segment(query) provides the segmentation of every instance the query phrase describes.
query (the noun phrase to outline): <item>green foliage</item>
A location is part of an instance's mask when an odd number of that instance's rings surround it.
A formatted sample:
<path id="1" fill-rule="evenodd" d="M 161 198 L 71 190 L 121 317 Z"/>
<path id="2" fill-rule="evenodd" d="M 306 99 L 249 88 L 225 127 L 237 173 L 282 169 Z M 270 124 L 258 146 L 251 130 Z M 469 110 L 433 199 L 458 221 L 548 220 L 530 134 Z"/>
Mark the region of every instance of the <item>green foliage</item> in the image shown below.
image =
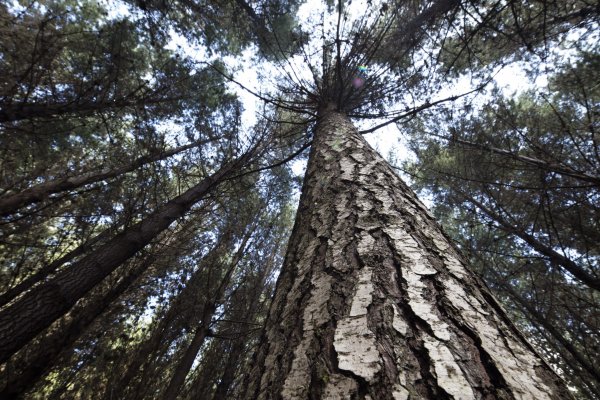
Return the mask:
<path id="1" fill-rule="evenodd" d="M 406 168 L 414 177 L 416 186 L 435 199 L 434 211 L 527 334 L 585 399 L 600 391 L 593 358 L 599 348 L 597 291 L 565 269 L 564 260 L 539 252 L 520 232 L 597 278 L 600 259 L 598 122 L 600 64 L 592 33 L 598 21 L 597 8 L 587 1 L 548 2 L 434 1 L 370 2 L 359 19 L 345 26 L 351 2 L 325 2 L 331 14 L 342 8 L 340 31 L 329 37 L 323 23 L 300 24 L 295 17 L 301 2 L 278 0 L 127 0 L 115 4 L 86 0 L 21 1 L 0 5 L 0 195 L 0 200 L 46 184 L 121 169 L 141 158 L 153 157 L 184 144 L 199 143 L 188 149 L 76 187 L 49 192 L 0 216 L 0 290 L 13 289 L 35 276 L 40 286 L 161 208 L 244 153 L 252 155 L 231 176 L 210 183 L 214 189 L 86 295 L 73 308 L 0 367 L 0 398 L 8 388 L 29 398 L 115 398 L 117 390 L 143 398 L 160 398 L 208 306 L 213 306 L 209 333 L 182 388 L 182 398 L 235 398 L 265 319 L 295 213 L 291 198 L 297 180 L 284 161 L 302 156 L 321 107 L 332 103 L 355 118 L 409 121 L 401 126 L 411 137 L 417 160 Z M 556 69 L 546 91 L 530 91 L 512 99 L 496 93 L 482 107 L 431 107 L 432 100 L 451 75 L 487 79 L 487 71 L 512 60 L 530 61 L 531 71 Z M 278 93 L 271 94 L 267 81 L 256 84 L 265 103 L 261 118 L 253 128 L 242 127 L 242 102 L 227 89 L 229 57 L 250 49 L 256 49 L 258 61 L 270 62 L 286 73 L 271 78 Z M 541 63 L 557 51 L 557 42 L 567 47 L 572 58 L 554 66 Z M 368 65 L 364 86 L 352 86 L 359 65 Z M 137 365 L 127 387 L 118 386 L 131 365 Z M 173 38 L 185 39 L 189 47 L 173 50 Z M 57 350 L 45 359 L 34 358 L 48 348 Z M 22 371 L 32 373 L 31 379 L 18 380 Z M 112 7 L 128 9 L 126 15 L 115 14 Z"/>
<path id="2" fill-rule="evenodd" d="M 537 62 L 544 61 L 556 50 L 554 45 L 555 41 L 563 41 L 567 33 L 580 34 L 580 42 L 593 41 L 593 30 L 598 21 L 597 11 L 590 2 L 575 0 L 557 2 L 542 0 L 524 2 L 510 0 L 503 2 L 479 1 L 463 2 L 464 12 L 461 29 L 444 41 L 441 56 L 445 72 L 458 73 L 494 67 L 510 61 L 525 60 Z"/>
<path id="3" fill-rule="evenodd" d="M 457 118 L 455 110 L 421 119 L 411 124 L 412 145 L 418 156 L 416 162 L 405 166 L 414 178 L 417 187 L 433 196 L 435 213 L 464 252 L 511 312 L 522 328 L 565 376 L 581 398 L 592 398 L 599 389 L 594 357 L 600 347 L 596 310 L 599 306 L 596 287 L 573 272 L 578 270 L 597 278 L 600 265 L 600 230 L 597 204 L 600 200 L 600 160 L 594 122 L 600 103 L 597 88 L 597 57 L 584 51 L 574 65 L 564 65 L 550 81 L 548 91 L 526 92 L 515 98 L 502 98 L 498 93 L 493 100 L 476 110 L 469 109 Z"/>

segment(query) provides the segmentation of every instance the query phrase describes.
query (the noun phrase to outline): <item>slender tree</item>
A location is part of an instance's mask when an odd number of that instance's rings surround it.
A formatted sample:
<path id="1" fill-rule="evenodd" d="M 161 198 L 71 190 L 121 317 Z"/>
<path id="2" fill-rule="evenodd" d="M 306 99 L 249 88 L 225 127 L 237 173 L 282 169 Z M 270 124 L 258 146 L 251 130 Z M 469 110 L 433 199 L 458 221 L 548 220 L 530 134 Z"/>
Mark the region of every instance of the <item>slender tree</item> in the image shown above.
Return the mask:
<path id="1" fill-rule="evenodd" d="M 269 222 L 266 230 L 259 234 L 242 261 L 245 264 L 240 267 L 245 271 L 237 279 L 230 291 L 223 313 L 214 323 L 213 334 L 193 378 L 182 395 L 182 398 L 226 399 L 240 397 L 239 388 L 246 365 L 261 327 L 260 321 L 265 318 L 274 281 L 270 282 L 271 274 L 277 270 L 283 256 L 285 238 L 281 233 L 289 229 L 289 217 L 282 218 L 266 215 L 265 219 Z M 284 214 L 290 214 L 290 207 L 283 207 Z"/>
<path id="2" fill-rule="evenodd" d="M 18 193 L 13 194 L 0 198 L 0 215 L 4 215 L 12 213 L 20 208 L 42 200 L 48 196 L 55 193 L 76 189 L 82 186 L 121 175 L 141 167 L 146 164 L 166 159 L 190 149 L 196 148 L 213 141 L 210 139 L 200 141 L 180 146 L 152 155 L 143 156 L 124 166 L 113 168 L 106 168 L 103 170 L 90 172 L 77 176 L 58 179 L 33 186 L 26 189 Z"/>
<path id="3" fill-rule="evenodd" d="M 223 303 L 226 290 L 230 284 L 233 275 L 244 254 L 247 250 L 247 244 L 253 232 L 249 231 L 245 236 L 237 251 L 234 255 L 229 264 L 224 270 L 224 276 L 218 280 L 214 292 L 205 294 L 206 300 L 202 308 L 201 316 L 190 343 L 185 349 L 180 361 L 176 365 L 172 376 L 167 386 L 163 396 L 167 400 L 172 400 L 176 399 L 179 393 L 197 355 L 204 343 L 206 338 L 211 334 L 212 321 L 215 316 L 216 310 Z"/>
<path id="4" fill-rule="evenodd" d="M 248 160 L 253 153 L 249 152 L 226 164 L 212 175 L 202 180 L 180 196 L 172 200 L 162 208 L 154 212 L 151 216 L 130 228 L 102 246 L 94 253 L 73 264 L 50 280 L 30 291 L 0 312 L 2 346 L 0 346 L 0 361 L 4 362 L 38 333 L 67 311 L 94 286 L 153 239 L 157 235 L 168 227 L 172 222 L 181 217 L 196 203 L 214 189 L 218 183 L 236 173 Z M 37 310 L 36 316 L 30 315 L 26 310 L 36 304 L 44 306 L 33 307 Z"/>
<path id="5" fill-rule="evenodd" d="M 227 226 L 215 246 L 200 262 L 196 271 L 184 288 L 171 303 L 169 308 L 165 315 L 161 315 L 159 322 L 148 339 L 142 343 L 137 351 L 138 356 L 130 360 L 119 380 L 109 387 L 105 396 L 107 399 L 120 398 L 124 397 L 127 389 L 134 377 L 139 373 L 142 366 L 149 361 L 148 354 L 155 354 L 167 338 L 167 330 L 172 329 L 176 321 L 181 325 L 180 315 L 185 307 L 196 303 L 201 299 L 210 297 L 209 293 L 204 293 L 206 289 L 204 284 L 207 277 L 207 271 L 211 269 L 217 269 L 216 262 L 231 248 L 234 238 L 233 227 Z M 204 318 L 212 318 L 212 313 Z M 186 311 L 187 316 L 191 314 Z"/>

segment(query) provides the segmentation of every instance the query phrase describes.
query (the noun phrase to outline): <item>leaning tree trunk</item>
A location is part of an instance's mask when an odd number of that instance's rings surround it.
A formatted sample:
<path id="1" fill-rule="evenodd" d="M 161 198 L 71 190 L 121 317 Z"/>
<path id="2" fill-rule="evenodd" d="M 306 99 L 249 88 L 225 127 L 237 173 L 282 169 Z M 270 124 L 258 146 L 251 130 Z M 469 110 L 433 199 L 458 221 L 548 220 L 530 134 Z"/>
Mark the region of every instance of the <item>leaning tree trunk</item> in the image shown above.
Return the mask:
<path id="1" fill-rule="evenodd" d="M 142 156 L 138 158 L 126 165 L 113 168 L 108 167 L 98 171 L 92 171 L 75 176 L 65 177 L 52 180 L 32 186 L 20 192 L 6 196 L 0 197 L 0 216 L 5 216 L 17 211 L 21 208 L 43 200 L 53 194 L 76 189 L 89 184 L 116 177 L 135 170 L 147 164 L 154 162 L 163 160 L 193 148 L 199 147 L 212 141 L 212 139 L 206 139 L 160 152 L 160 153 Z"/>
<path id="2" fill-rule="evenodd" d="M 124 276 L 107 290 L 94 296 L 89 302 L 85 303 L 71 311 L 67 319 L 41 339 L 32 350 L 28 350 L 14 365 L 10 361 L 5 369 L 6 381 L 0 383 L 0 399 L 14 399 L 32 389 L 43 375 L 49 371 L 51 367 L 55 365 L 62 352 L 72 346 L 92 323 L 122 294 L 148 269 L 157 258 L 156 254 L 150 254 L 124 271 Z"/>
<path id="3" fill-rule="evenodd" d="M 516 330 L 480 279 L 472 273 L 423 205 L 387 164 L 362 138 L 346 116 L 334 111 L 323 111 L 316 130 L 296 221 L 262 340 L 247 381 L 245 399 L 560 399 L 571 398 L 564 384 Z"/>
<path id="4" fill-rule="evenodd" d="M 238 265 L 242 259 L 247 248 L 247 244 L 253 234 L 254 229 L 250 229 L 246 234 L 235 255 L 231 261 L 226 271 L 224 276 L 220 281 L 215 291 L 211 294 L 205 293 L 207 299 L 204 305 L 200 322 L 190 343 L 185 350 L 182 358 L 175 367 L 173 374 L 167 387 L 162 397 L 165 400 L 175 400 L 181 390 L 187 376 L 192 367 L 194 362 L 210 331 L 212 324 L 212 320 L 216 312 L 218 307 L 222 305 L 223 299 L 232 277 Z M 223 266 L 218 264 L 208 267 L 217 268 Z"/>
<path id="5" fill-rule="evenodd" d="M 179 218 L 183 217 L 194 205 L 213 190 L 218 184 L 238 173 L 250 159 L 253 152 L 249 152 L 229 162 L 188 190 L 165 204 L 141 221 L 121 233 L 103 245 L 93 253 L 66 268 L 51 279 L 37 286 L 4 308 L 0 310 L 0 364 L 7 360 L 39 333 L 50 325 L 57 319 L 68 312 L 74 304 L 120 265 L 132 257 Z"/>

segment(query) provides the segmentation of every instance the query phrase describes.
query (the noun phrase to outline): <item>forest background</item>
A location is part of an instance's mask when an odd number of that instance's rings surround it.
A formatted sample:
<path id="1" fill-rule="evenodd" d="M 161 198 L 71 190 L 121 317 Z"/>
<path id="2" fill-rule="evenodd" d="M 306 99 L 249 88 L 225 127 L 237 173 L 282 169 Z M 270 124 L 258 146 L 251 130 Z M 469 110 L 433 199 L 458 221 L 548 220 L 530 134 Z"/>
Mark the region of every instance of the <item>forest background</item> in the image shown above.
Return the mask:
<path id="1" fill-rule="evenodd" d="M 474 270 L 480 274 L 516 324 L 568 385 L 575 398 L 600 398 L 599 338 L 600 176 L 598 5 L 592 1 L 552 1 L 474 0 L 330 2 L 306 4 L 276 0 L 259 1 L 139 0 L 105 3 L 93 1 L 20 1 L 0 4 L 0 351 L 0 398 L 234 398 L 239 395 L 262 329 L 294 220 L 303 171 L 320 106 L 326 100 L 336 99 L 365 136 L 379 134 L 378 146 L 401 176 L 421 195 Z M 343 76 L 352 84 L 340 87 L 336 77 Z M 52 283 L 66 282 L 58 296 Z M 403 152 L 388 151 L 396 143 Z"/>

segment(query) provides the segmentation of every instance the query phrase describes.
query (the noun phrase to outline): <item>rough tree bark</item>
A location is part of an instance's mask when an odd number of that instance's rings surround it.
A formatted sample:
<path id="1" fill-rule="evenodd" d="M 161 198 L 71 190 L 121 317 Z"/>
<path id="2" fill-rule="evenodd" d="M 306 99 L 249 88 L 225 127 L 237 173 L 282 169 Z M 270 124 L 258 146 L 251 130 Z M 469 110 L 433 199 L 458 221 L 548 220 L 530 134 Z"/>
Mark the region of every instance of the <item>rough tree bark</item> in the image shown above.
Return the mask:
<path id="1" fill-rule="evenodd" d="M 571 397 L 561 380 L 536 353 L 513 326 L 481 280 L 472 273 L 426 209 L 383 159 L 362 138 L 346 116 L 329 108 L 320 113 L 304 183 L 298 214 L 262 340 L 246 383 L 245 399 L 563 399 Z"/>
<path id="2" fill-rule="evenodd" d="M 15 399 L 32 389 L 43 375 L 49 371 L 51 367 L 55 365 L 62 352 L 72 346 L 86 329 L 101 315 L 109 308 L 113 301 L 121 295 L 149 268 L 156 259 L 156 255 L 151 253 L 125 271 L 123 277 L 106 291 L 96 294 L 90 301 L 72 309 L 64 322 L 49 332 L 32 349 L 28 351 L 13 364 L 10 360 L 5 369 L 5 375 L 0 383 L 0 399 Z"/>

